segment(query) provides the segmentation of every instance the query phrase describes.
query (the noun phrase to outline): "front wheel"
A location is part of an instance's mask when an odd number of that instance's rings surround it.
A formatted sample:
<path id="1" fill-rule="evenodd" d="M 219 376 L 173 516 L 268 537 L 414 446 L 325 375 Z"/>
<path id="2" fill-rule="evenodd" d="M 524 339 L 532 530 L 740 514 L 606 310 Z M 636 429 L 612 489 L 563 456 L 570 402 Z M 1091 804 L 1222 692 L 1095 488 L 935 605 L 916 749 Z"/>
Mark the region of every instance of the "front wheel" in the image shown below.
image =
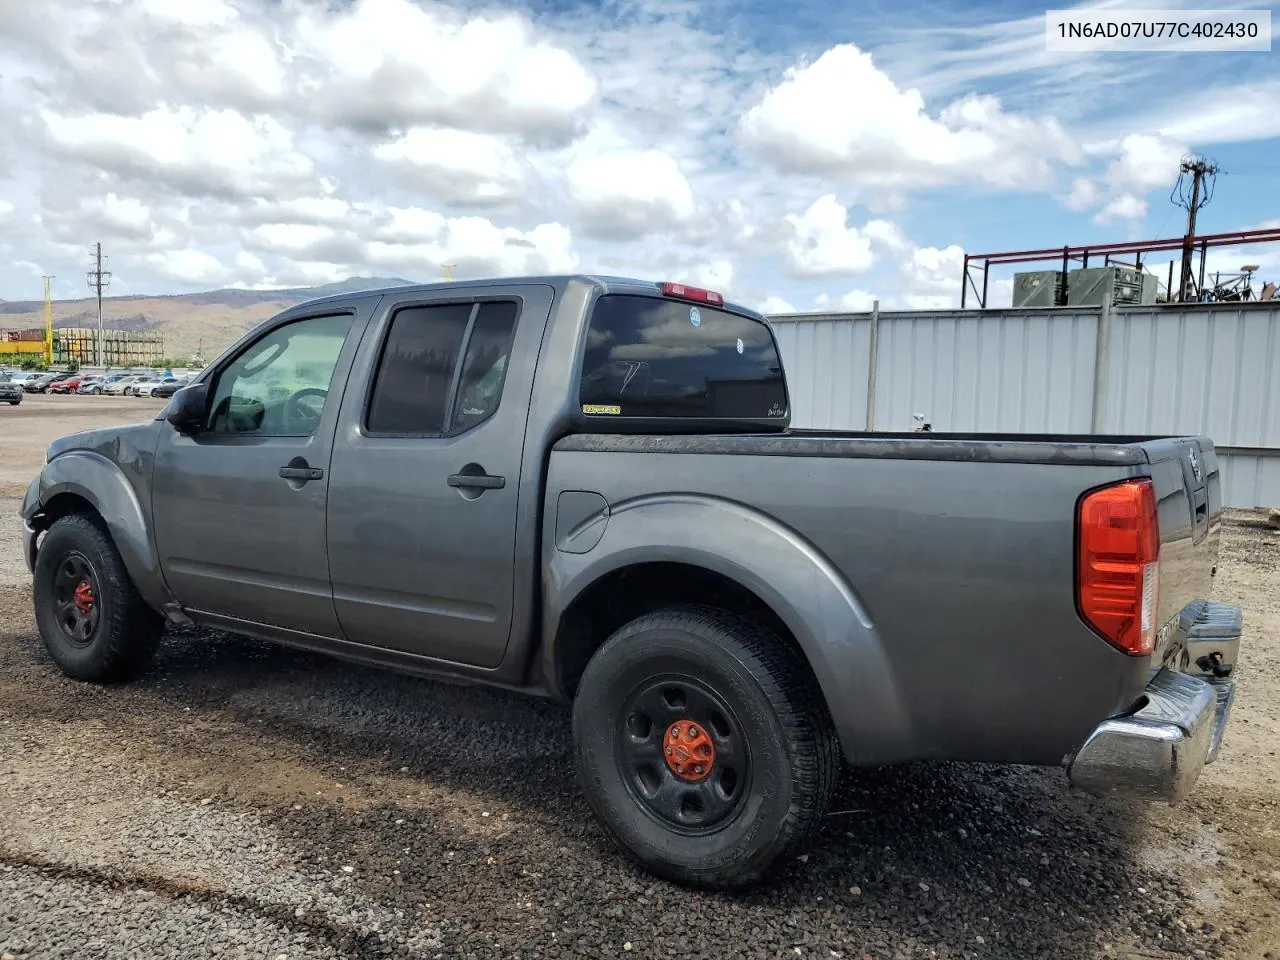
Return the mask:
<path id="1" fill-rule="evenodd" d="M 805 842 L 829 807 L 839 767 L 838 746 L 831 721 L 808 666 L 784 640 L 758 624 L 717 609 L 682 607 L 646 614 L 620 628 L 591 659 L 583 675 L 575 702 L 573 722 L 578 767 L 588 802 L 612 839 L 641 866 L 660 877 L 695 886 L 731 888 L 753 883 Z"/>
<path id="2" fill-rule="evenodd" d="M 70 515 L 57 520 L 45 535 L 37 554 L 34 578 L 34 605 L 38 627 L 50 656 L 66 675 L 79 680 L 105 682 L 128 679 L 150 662 L 163 632 L 163 618 L 146 606 L 129 577 L 120 554 L 104 529 L 88 516 Z"/>

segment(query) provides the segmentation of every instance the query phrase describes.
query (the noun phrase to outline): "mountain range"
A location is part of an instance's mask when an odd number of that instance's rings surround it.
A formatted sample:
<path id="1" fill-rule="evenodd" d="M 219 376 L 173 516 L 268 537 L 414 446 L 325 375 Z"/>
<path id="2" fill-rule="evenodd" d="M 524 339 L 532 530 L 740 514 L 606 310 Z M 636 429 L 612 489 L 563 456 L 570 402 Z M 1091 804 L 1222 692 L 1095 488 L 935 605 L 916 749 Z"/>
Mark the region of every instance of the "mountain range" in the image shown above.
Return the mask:
<path id="1" fill-rule="evenodd" d="M 331 295 L 413 283 L 399 278 L 354 278 L 319 286 L 270 290 L 224 289 L 186 294 L 103 297 L 103 315 L 105 328 L 160 333 L 164 339 L 164 354 L 172 359 L 200 356 L 209 361 L 251 327 L 281 311 L 303 301 Z M 0 301 L 0 330 L 43 327 L 44 307 L 43 301 Z M 54 300 L 54 328 L 97 327 L 96 299 Z"/>

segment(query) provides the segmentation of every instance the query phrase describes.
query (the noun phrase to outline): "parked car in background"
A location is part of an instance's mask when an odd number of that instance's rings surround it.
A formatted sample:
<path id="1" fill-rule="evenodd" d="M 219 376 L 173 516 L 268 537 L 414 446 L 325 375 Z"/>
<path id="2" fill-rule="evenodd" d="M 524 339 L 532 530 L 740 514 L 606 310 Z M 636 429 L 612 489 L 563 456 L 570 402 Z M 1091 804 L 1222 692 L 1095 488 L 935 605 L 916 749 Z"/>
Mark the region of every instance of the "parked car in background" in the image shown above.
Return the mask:
<path id="1" fill-rule="evenodd" d="M 124 379 L 129 375 L 117 373 L 104 376 L 95 376 L 87 377 L 76 392 L 83 394 L 98 395 L 108 392 L 107 388 L 111 385 Z"/>
<path id="2" fill-rule="evenodd" d="M 13 380 L 9 374 L 0 372 L 0 402 L 5 402 L 15 406 L 21 403 L 23 396 L 23 390 L 20 383 Z"/>
<path id="3" fill-rule="evenodd" d="M 134 384 L 131 395 L 143 397 L 151 397 L 155 389 L 160 385 L 174 383 L 184 385 L 175 377 L 162 377 L 164 378 L 146 379 L 142 380 Z"/>
<path id="4" fill-rule="evenodd" d="M 156 386 L 152 389 L 151 396 L 155 398 L 162 398 L 166 399 L 170 398 L 179 390 L 186 386 L 192 381 L 188 376 L 171 380 L 167 379 Z"/>
<path id="5" fill-rule="evenodd" d="M 53 393 L 68 394 L 73 393 L 78 389 L 82 379 L 81 375 L 77 374 L 65 374 L 52 382 L 45 390 L 46 393 Z"/>
<path id="6" fill-rule="evenodd" d="M 140 375 L 125 375 L 106 384 L 103 391 L 106 395 L 126 395 L 136 383 L 144 378 Z"/>
<path id="7" fill-rule="evenodd" d="M 48 373 L 46 372 L 35 376 L 24 382 L 22 386 L 25 392 L 30 393 L 47 392 L 50 385 L 57 379 L 64 375 L 55 373 Z"/>

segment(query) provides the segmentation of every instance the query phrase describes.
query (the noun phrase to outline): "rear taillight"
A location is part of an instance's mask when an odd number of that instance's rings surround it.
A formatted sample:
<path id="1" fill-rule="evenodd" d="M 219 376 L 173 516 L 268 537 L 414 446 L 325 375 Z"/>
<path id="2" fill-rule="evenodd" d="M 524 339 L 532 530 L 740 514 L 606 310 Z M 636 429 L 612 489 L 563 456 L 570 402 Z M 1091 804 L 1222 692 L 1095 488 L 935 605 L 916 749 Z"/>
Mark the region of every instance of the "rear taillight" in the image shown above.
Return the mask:
<path id="1" fill-rule="evenodd" d="M 668 297 L 717 306 L 724 306 L 724 296 L 718 292 L 674 282 L 665 282 L 659 285 L 663 294 Z"/>
<path id="2" fill-rule="evenodd" d="M 1154 488 L 1150 479 L 1129 480 L 1087 494 L 1080 502 L 1078 518 L 1077 600 L 1081 615 L 1094 630 L 1120 650 L 1135 656 L 1146 656 L 1154 650 L 1159 586 L 1159 528 Z"/>

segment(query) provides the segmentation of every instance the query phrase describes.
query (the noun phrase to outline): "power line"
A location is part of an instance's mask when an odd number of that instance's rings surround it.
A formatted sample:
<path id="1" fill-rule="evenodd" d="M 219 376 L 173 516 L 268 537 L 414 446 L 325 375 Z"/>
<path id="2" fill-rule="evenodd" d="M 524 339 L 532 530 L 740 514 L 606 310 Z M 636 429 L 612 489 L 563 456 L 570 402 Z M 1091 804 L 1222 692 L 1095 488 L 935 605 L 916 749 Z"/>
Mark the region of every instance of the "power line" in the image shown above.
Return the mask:
<path id="1" fill-rule="evenodd" d="M 111 273 L 103 269 L 102 243 L 98 241 L 95 245 L 95 254 L 94 269 L 87 272 L 87 279 L 89 287 L 96 292 L 98 331 L 96 346 L 96 366 L 104 367 L 104 345 L 103 312 L 102 302 L 104 289 L 110 286 Z"/>

